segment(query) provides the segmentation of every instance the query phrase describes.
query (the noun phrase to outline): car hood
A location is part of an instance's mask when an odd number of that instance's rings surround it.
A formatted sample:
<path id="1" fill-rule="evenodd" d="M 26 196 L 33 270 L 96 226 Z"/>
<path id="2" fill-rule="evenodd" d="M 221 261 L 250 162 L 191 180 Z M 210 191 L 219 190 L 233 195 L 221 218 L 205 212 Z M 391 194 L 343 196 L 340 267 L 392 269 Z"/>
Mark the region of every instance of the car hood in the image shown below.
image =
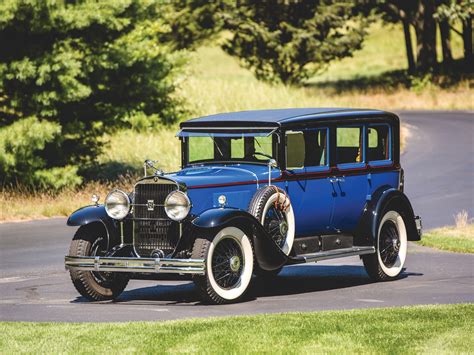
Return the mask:
<path id="1" fill-rule="evenodd" d="M 252 184 L 250 183 L 261 184 L 268 181 L 268 169 L 266 166 L 252 165 L 242 165 L 217 166 L 203 166 L 186 168 L 178 172 L 165 175 L 168 177 L 180 183 L 184 183 L 188 188 L 205 187 L 210 187 L 226 185 Z M 272 172 L 272 180 L 280 176 L 280 172 L 275 169 Z"/>

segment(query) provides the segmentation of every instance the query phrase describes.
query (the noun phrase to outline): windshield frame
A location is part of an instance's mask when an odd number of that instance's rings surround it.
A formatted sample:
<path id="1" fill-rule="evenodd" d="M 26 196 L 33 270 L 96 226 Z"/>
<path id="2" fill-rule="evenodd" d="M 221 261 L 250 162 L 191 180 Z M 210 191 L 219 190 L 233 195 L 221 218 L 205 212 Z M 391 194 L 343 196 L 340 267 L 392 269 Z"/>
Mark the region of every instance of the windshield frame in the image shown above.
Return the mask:
<path id="1" fill-rule="evenodd" d="M 265 160 L 257 161 L 253 161 L 242 159 L 221 160 L 209 159 L 189 162 L 189 138 L 192 137 L 224 137 L 265 137 L 272 136 L 272 159 L 276 160 L 279 167 L 280 164 L 280 149 L 281 135 L 278 129 L 262 130 L 246 130 L 242 129 L 241 131 L 232 130 L 227 132 L 210 130 L 202 131 L 187 131 L 182 130 L 177 135 L 181 141 L 181 164 L 182 168 L 199 166 L 220 164 L 225 165 L 248 164 L 264 166 L 268 165 L 269 158 Z"/>

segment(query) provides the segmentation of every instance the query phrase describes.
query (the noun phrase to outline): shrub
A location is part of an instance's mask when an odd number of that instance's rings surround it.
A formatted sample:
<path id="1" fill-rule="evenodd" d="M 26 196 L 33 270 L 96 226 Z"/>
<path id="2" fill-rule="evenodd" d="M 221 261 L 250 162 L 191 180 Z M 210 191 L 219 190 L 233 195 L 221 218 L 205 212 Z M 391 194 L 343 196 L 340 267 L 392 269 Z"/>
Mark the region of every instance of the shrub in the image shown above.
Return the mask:
<path id="1" fill-rule="evenodd" d="M 160 124 L 171 124 L 181 117 L 180 100 L 176 97 L 174 81 L 182 62 L 180 54 L 172 53 L 169 45 L 164 42 L 171 29 L 164 19 L 160 2 L 148 0 L 56 1 L 30 0 L 5 0 L 0 3 L 0 101 L 0 134 L 3 138 L 2 148 L 5 152 L 0 179 L 5 183 L 19 182 L 41 186 L 61 186 L 67 182 L 78 183 L 77 170 L 92 164 L 102 147 L 101 138 L 104 133 L 128 125 L 126 118 L 135 111 Z M 16 144 L 8 136 L 11 131 L 26 134 Z M 24 130 L 29 121 L 36 129 Z"/>

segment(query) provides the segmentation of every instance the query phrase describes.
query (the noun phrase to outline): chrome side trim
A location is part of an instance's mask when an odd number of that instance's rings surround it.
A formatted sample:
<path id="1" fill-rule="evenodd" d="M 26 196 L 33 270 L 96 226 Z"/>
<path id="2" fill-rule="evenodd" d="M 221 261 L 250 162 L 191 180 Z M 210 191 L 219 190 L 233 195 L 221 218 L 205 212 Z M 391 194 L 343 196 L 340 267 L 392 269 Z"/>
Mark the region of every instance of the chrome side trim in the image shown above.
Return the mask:
<path id="1" fill-rule="evenodd" d="M 197 274 L 200 275 L 205 275 L 205 259 L 182 259 L 160 258 L 144 258 L 122 257 L 101 257 L 65 256 L 65 269 L 102 272 L 159 273 Z"/>
<path id="2" fill-rule="evenodd" d="M 312 254 L 302 255 L 306 263 L 338 258 L 368 254 L 372 254 L 376 252 L 375 247 L 371 246 L 364 246 L 360 247 L 354 247 L 320 252 Z"/>

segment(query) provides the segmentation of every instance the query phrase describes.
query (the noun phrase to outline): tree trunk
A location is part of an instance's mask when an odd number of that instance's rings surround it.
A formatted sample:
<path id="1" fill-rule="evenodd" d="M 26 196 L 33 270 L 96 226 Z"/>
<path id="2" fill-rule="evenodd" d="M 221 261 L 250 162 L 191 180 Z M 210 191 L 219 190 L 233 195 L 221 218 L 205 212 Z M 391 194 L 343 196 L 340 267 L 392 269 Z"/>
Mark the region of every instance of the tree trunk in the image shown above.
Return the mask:
<path id="1" fill-rule="evenodd" d="M 463 34 L 464 54 L 464 58 L 465 70 L 469 72 L 473 71 L 473 46 L 472 39 L 473 41 L 472 32 L 472 15 L 467 20 L 463 21 Z"/>
<path id="2" fill-rule="evenodd" d="M 450 26 L 448 20 L 444 20 L 439 23 L 440 35 L 442 48 L 443 62 L 443 66 L 445 69 L 449 69 L 451 67 L 452 63 L 452 56 L 450 40 Z"/>
<path id="3" fill-rule="evenodd" d="M 416 35 L 417 41 L 417 67 L 422 72 L 427 72 L 435 68 L 437 63 L 436 54 L 436 23 L 433 17 L 436 8 L 434 0 L 420 0 L 418 10 L 415 22 Z"/>
<path id="4" fill-rule="evenodd" d="M 410 32 L 410 24 L 407 18 L 402 18 L 403 27 L 405 40 L 406 52 L 408 64 L 408 71 L 411 75 L 412 74 L 414 73 L 416 69 L 416 65 L 414 57 L 412 42 Z"/>

